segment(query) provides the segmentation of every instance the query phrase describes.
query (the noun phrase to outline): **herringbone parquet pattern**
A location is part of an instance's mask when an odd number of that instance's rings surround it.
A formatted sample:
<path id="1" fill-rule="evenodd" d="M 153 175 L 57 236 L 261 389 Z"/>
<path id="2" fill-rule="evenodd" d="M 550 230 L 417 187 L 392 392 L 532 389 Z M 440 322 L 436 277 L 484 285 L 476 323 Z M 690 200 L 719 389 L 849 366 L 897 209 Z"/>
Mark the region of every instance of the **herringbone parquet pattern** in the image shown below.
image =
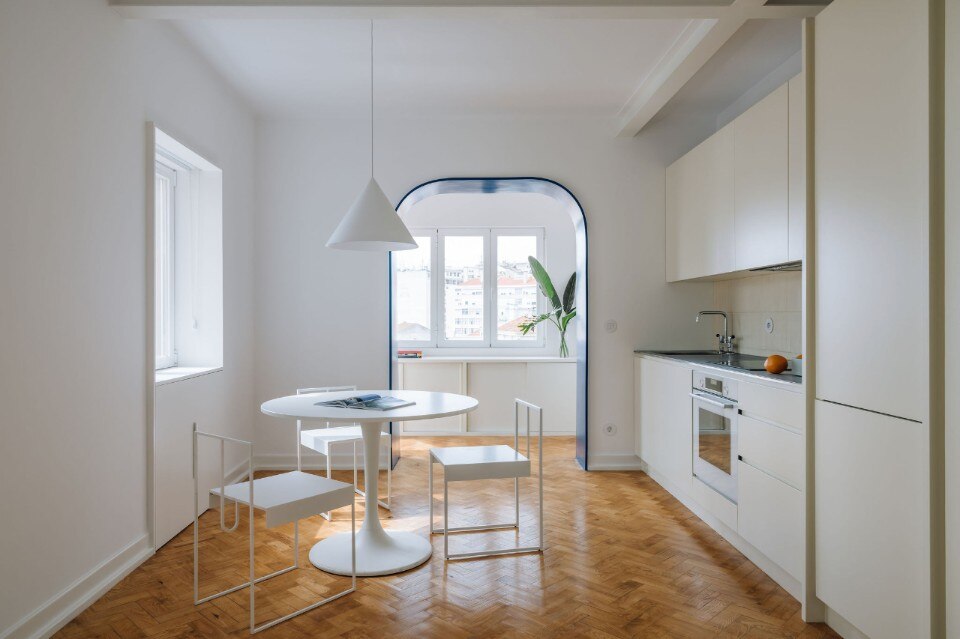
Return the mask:
<path id="1" fill-rule="evenodd" d="M 439 535 L 433 538 L 435 554 L 425 565 L 400 575 L 359 579 L 358 592 L 262 633 L 263 637 L 437 638 L 556 637 L 836 637 L 826 626 L 802 623 L 797 602 L 643 473 L 581 472 L 572 459 L 572 440 L 552 437 L 545 443 L 546 553 L 444 563 Z M 58 633 L 57 637 L 155 637 L 248 637 L 246 589 L 195 608 L 192 604 L 192 534 L 190 526 L 144 564 Z M 313 569 L 306 556 L 312 542 L 349 527 L 349 511 L 339 510 L 331 524 L 315 517 L 301 525 L 301 568 L 258 586 L 258 624 L 343 588 L 345 581 Z M 426 452 L 429 447 L 501 442 L 495 438 L 404 439 L 404 458 L 394 475 L 394 511 L 384 526 L 427 534 Z M 202 592 L 208 594 L 242 581 L 246 573 L 246 534 L 219 532 L 216 511 L 205 513 L 201 524 Z M 451 484 L 451 526 L 508 521 L 512 519 L 511 480 Z M 520 535 L 513 531 L 459 534 L 451 538 L 452 553 L 533 541 L 535 533 L 535 484 L 528 480 Z M 266 531 L 258 521 L 258 575 L 289 564 L 293 525 Z"/>

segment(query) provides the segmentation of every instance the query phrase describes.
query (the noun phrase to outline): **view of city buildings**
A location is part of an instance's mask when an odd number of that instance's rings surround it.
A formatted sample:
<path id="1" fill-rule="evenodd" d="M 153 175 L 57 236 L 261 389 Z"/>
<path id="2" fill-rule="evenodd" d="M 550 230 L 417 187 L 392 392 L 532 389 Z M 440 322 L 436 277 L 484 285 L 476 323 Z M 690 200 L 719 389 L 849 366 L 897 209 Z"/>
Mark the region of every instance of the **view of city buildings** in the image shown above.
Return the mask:
<path id="1" fill-rule="evenodd" d="M 460 236 L 451 235 L 440 238 L 444 243 L 443 317 L 441 321 L 444 339 L 448 341 L 490 341 L 484 333 L 486 314 L 484 295 L 484 244 L 482 236 Z M 537 236 L 506 236 L 496 236 L 497 276 L 494 296 L 493 323 L 496 328 L 496 340 L 537 340 L 535 330 L 524 336 L 518 325 L 537 314 L 538 294 L 527 257 L 537 254 Z M 431 274 L 431 237 L 417 237 L 418 249 L 394 253 L 397 288 L 396 297 L 397 336 L 398 340 L 432 342 L 431 320 L 434 301 Z"/>

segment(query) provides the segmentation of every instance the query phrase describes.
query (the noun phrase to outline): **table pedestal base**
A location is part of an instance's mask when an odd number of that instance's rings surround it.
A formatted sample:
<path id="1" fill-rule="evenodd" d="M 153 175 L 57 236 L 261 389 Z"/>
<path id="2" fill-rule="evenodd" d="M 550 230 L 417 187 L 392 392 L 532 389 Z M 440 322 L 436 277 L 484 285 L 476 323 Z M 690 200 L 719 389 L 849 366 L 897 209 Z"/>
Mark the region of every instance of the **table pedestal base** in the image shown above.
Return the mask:
<path id="1" fill-rule="evenodd" d="M 405 571 L 420 565 L 429 559 L 432 553 L 432 546 L 428 539 L 414 533 L 399 531 L 385 531 L 381 528 L 372 534 L 365 525 L 356 535 L 357 547 L 357 576 L 379 576 L 393 574 Z M 339 533 L 321 541 L 314 545 L 309 554 L 310 562 L 319 569 L 333 574 L 349 576 L 351 572 L 351 533 Z"/>

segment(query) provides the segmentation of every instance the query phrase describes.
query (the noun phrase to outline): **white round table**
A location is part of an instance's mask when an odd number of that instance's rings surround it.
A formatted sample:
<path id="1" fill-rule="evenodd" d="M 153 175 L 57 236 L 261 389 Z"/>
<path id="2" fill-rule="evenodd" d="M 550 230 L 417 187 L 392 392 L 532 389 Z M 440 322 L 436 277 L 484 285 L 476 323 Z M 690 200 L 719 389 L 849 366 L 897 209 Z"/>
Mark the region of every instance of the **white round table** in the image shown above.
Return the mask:
<path id="1" fill-rule="evenodd" d="M 362 525 L 356 536 L 357 552 L 357 574 L 361 576 L 376 576 L 398 573 L 420 565 L 432 555 L 432 546 L 429 539 L 410 532 L 384 530 L 379 519 L 378 486 L 381 431 L 384 423 L 429 419 L 457 415 L 474 410 L 479 402 L 472 397 L 449 393 L 402 390 L 361 390 L 287 396 L 267 401 L 260 406 L 263 413 L 272 416 L 340 423 L 361 424 L 364 448 L 364 478 L 367 504 Z M 351 533 L 340 533 L 318 542 L 310 551 L 309 560 L 319 569 L 338 575 L 351 575 Z M 386 411 L 380 411 L 318 406 L 317 402 L 372 393 L 413 401 L 414 405 Z"/>

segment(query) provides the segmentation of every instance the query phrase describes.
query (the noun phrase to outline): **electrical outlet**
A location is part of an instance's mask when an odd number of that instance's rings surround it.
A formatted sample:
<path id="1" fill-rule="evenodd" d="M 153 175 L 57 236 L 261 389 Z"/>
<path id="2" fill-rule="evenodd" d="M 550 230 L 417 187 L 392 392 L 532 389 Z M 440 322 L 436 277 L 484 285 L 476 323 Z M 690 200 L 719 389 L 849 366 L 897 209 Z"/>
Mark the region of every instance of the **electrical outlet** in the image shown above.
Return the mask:
<path id="1" fill-rule="evenodd" d="M 611 319 L 606 321 L 605 328 L 608 333 L 615 333 L 618 329 L 618 324 L 616 320 Z"/>
<path id="2" fill-rule="evenodd" d="M 612 423 L 608 423 L 604 425 L 603 430 L 605 435 L 610 436 L 617 434 L 617 428 L 616 424 Z"/>
<path id="3" fill-rule="evenodd" d="M 764 323 L 764 328 L 767 334 L 772 334 L 774 331 L 774 323 L 772 317 L 767 317 Z"/>

